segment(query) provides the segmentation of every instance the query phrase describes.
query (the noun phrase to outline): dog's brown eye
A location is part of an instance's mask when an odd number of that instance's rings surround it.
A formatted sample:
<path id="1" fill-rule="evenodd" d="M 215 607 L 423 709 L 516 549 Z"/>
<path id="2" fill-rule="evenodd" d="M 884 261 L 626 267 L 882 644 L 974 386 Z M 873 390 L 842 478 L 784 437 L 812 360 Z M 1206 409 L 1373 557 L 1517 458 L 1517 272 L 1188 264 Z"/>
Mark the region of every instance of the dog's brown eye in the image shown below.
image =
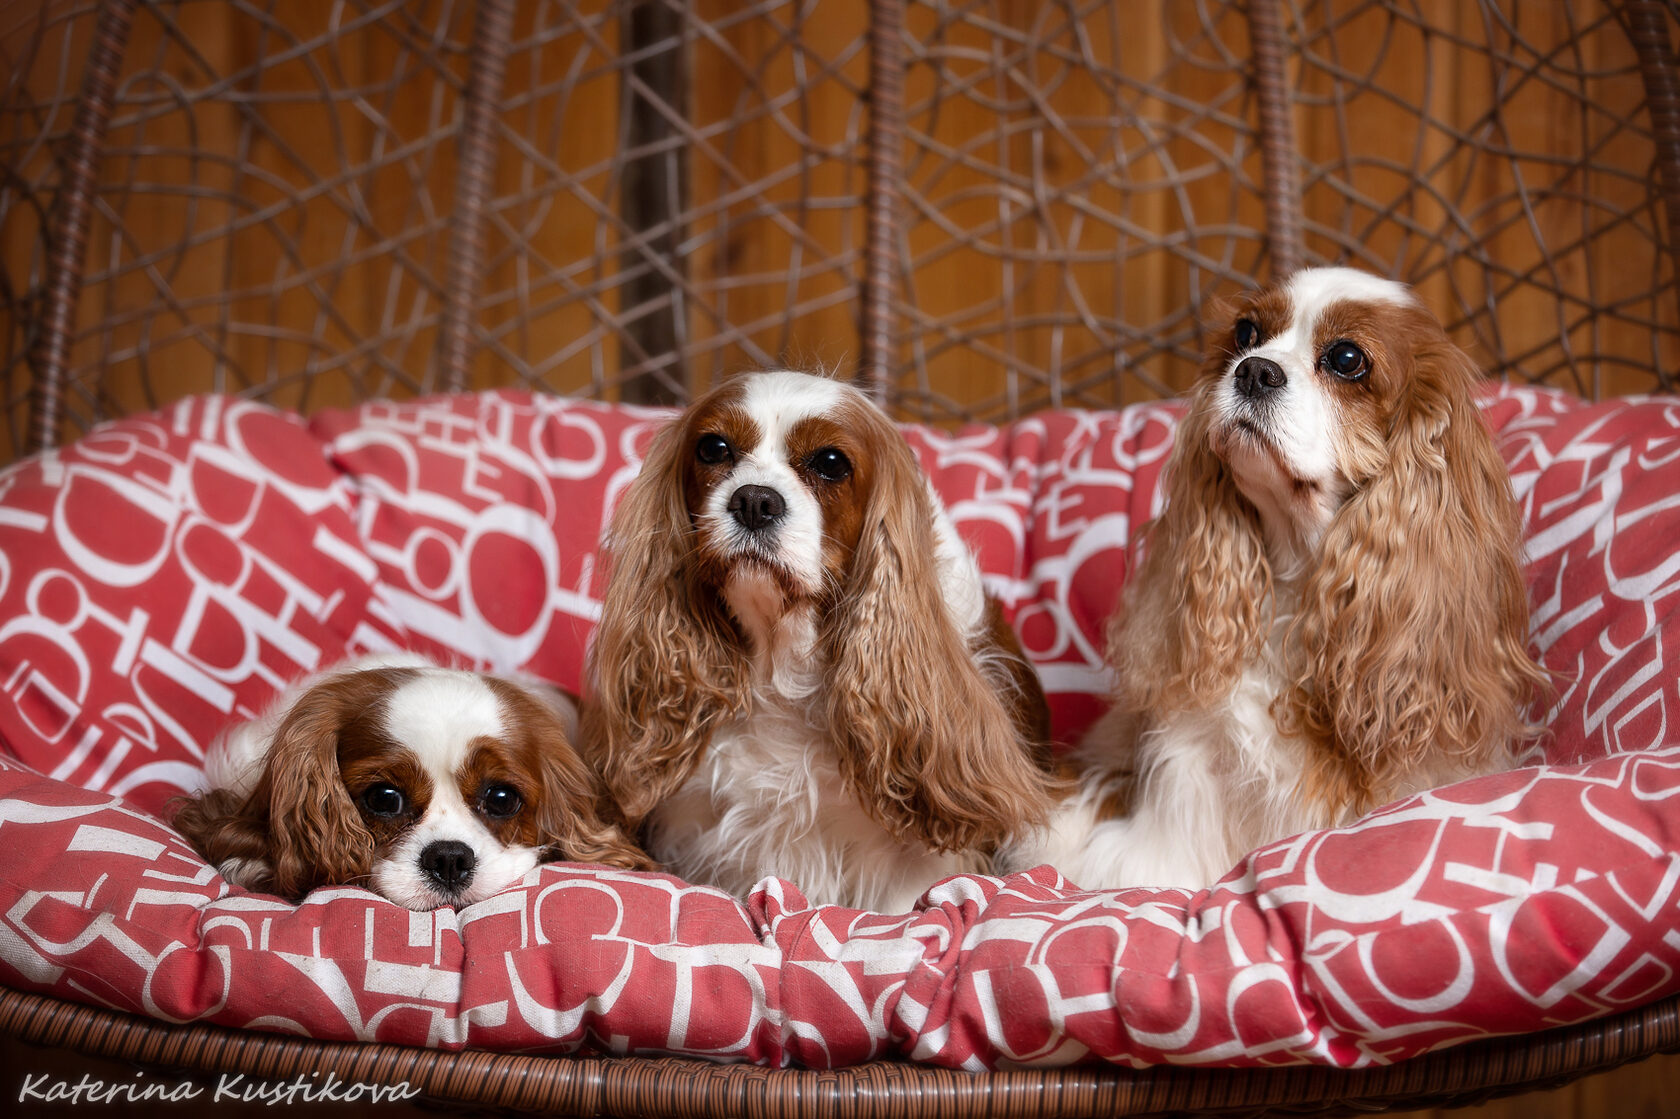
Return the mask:
<path id="1" fill-rule="evenodd" d="M 361 795 L 361 804 L 368 813 L 376 817 L 387 818 L 399 816 L 406 810 L 406 799 L 401 791 L 395 785 L 380 783 L 368 787 Z"/>
<path id="2" fill-rule="evenodd" d="M 726 462 L 733 458 L 733 451 L 728 441 L 720 435 L 713 433 L 700 435 L 696 445 L 696 456 L 699 461 L 708 465 Z"/>
<path id="3" fill-rule="evenodd" d="M 1256 323 L 1249 319 L 1244 318 L 1236 321 L 1234 332 L 1234 339 L 1238 351 L 1247 350 L 1259 344 L 1262 339 L 1260 330 Z"/>
<path id="4" fill-rule="evenodd" d="M 823 447 L 812 453 L 807 461 L 809 469 L 825 480 L 831 482 L 842 482 L 853 474 L 853 467 L 848 457 L 836 447 Z"/>
<path id="5" fill-rule="evenodd" d="M 523 801 L 518 791 L 511 786 L 498 784 L 487 787 L 481 797 L 481 808 L 485 814 L 494 818 L 506 818 L 517 814 L 523 806 Z"/>
<path id="6" fill-rule="evenodd" d="M 1322 365 L 1336 376 L 1345 380 L 1354 381 L 1362 379 L 1369 372 L 1369 364 L 1366 354 L 1356 345 L 1343 339 L 1331 344 L 1324 352 L 1320 360 Z"/>

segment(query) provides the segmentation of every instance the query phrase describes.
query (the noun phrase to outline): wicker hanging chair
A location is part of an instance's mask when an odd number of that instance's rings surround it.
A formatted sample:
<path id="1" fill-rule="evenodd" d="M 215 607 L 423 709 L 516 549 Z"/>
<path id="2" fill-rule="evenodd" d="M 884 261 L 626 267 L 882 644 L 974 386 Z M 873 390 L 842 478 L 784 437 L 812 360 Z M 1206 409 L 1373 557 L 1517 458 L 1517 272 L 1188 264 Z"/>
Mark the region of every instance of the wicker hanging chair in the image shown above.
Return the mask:
<path id="1" fill-rule="evenodd" d="M 163 1069 L 207 1074 L 242 1073 L 253 1079 L 280 1083 L 311 1075 L 315 1081 L 410 1086 L 424 1099 L 543 1114 L 642 1117 L 802 1117 L 1055 1116 L 1076 1119 L 1096 1116 L 1334 1114 L 1471 1105 L 1505 1096 L 1550 1088 L 1657 1054 L 1680 1052 L 1680 1000 L 1671 999 L 1589 1024 L 1454 1048 L 1390 1066 L 1359 1071 L 1298 1067 L 1265 1071 L 1091 1068 L 969 1073 L 896 1062 L 875 1062 L 837 1070 L 768 1069 L 676 1058 L 556 1058 L 474 1051 L 451 1053 L 394 1045 L 330 1043 L 207 1026 L 174 1026 L 27 993 L 0 989 L 0 1032 L 26 1041 Z"/>
<path id="2" fill-rule="evenodd" d="M 0 13 L 0 41 L 12 71 L 0 99 L 0 230 L 5 256 L 5 459 L 68 443 L 97 422 L 200 392 L 234 393 L 298 409 L 507 384 L 628 402 L 680 402 L 723 370 L 781 359 L 849 367 L 903 417 L 937 423 L 1014 418 L 1044 407 L 1107 407 L 1170 395 L 1187 385 L 1198 360 L 1197 304 L 1210 295 L 1319 261 L 1349 260 L 1414 282 L 1497 374 L 1599 397 L 1670 389 L 1680 347 L 1680 69 L 1674 56 L 1680 10 L 1659 0 L 1533 7 L 1509 0 L 1445 6 L 1432 26 L 1407 2 L 1164 4 L 1144 20 L 1102 2 L 1011 5 L 634 4 L 170 2 L 49 2 Z M 1680 1001 L 1672 999 L 1565 1029 L 1467 1045 L 1365 1072 L 1081 1069 L 970 1074 L 890 1062 L 833 1071 L 774 1070 L 673 1059 L 572 1059 L 321 1042 L 199 1025 L 174 1026 L 20 991 L 0 990 L 0 1034 L 162 1068 L 410 1082 L 435 1099 L 562 1114 L 689 1115 L 1241 1114 L 1460 1104 L 1555 1084 L 1680 1046 Z"/>

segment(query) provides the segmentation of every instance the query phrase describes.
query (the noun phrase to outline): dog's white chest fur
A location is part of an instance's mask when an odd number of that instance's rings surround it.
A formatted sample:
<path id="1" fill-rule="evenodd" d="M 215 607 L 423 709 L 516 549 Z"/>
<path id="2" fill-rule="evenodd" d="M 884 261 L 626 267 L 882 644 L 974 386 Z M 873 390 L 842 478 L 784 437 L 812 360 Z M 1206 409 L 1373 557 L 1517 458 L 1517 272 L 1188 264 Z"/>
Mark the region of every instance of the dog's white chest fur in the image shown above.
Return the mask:
<path id="1" fill-rule="evenodd" d="M 1302 743 L 1279 733 L 1268 711 L 1280 682 L 1267 663 L 1250 665 L 1225 702 L 1210 710 L 1172 715 L 1145 733 L 1138 745 L 1139 772 L 1130 814 L 1117 819 L 1099 819 L 1106 785 L 1090 778 L 1056 811 L 1048 827 L 1031 841 L 1016 845 L 1003 858 L 1010 869 L 1049 862 L 1075 883 L 1092 889 L 1138 886 L 1199 888 L 1213 883 L 1253 846 L 1312 827 L 1312 814 L 1296 797 L 1305 760 Z M 1104 743 L 1119 733 L 1107 717 L 1092 728 L 1091 742 Z"/>
<path id="2" fill-rule="evenodd" d="M 649 843 L 672 872 L 689 880 L 711 882 L 743 898 L 764 877 L 775 875 L 795 882 L 813 904 L 835 904 L 890 913 L 912 910 L 919 895 L 941 877 L 984 869 L 979 857 L 970 853 L 944 854 L 903 844 L 867 815 L 845 788 L 825 732 L 800 705 L 760 695 L 750 717 L 719 729 L 701 763 L 680 790 L 657 808 L 649 819 Z"/>
<path id="3" fill-rule="evenodd" d="M 813 904 L 834 904 L 889 913 L 909 911 L 923 892 L 941 877 L 987 869 L 975 852 L 943 854 L 896 839 L 864 811 L 841 777 L 820 704 L 812 699 L 822 677 L 821 657 L 815 647 L 814 623 L 799 610 L 781 616 L 772 637 L 760 630 L 752 711 L 745 717 L 719 728 L 692 776 L 649 815 L 647 839 L 656 857 L 674 873 L 689 880 L 709 882 L 744 898 L 761 879 L 774 875 L 795 882 Z"/>
<path id="4" fill-rule="evenodd" d="M 1278 663 L 1279 624 L 1267 655 L 1248 666 L 1224 702 L 1208 710 L 1167 715 L 1141 736 L 1137 749 L 1137 777 L 1130 814 L 1116 819 L 1101 819 L 1109 785 L 1100 769 L 1088 770 L 1078 790 L 1058 807 L 1046 828 L 999 854 L 999 870 L 1012 871 L 1047 863 L 1084 888 L 1210 887 L 1249 852 L 1264 844 L 1309 830 L 1348 823 L 1302 795 L 1310 759 L 1307 743 L 1279 731 L 1270 707 L 1285 682 Z M 1446 759 L 1420 770 L 1394 790 L 1395 797 L 1467 777 L 1469 770 Z M 1113 714 L 1096 723 L 1086 740 L 1093 755 L 1102 756 L 1122 732 Z"/>

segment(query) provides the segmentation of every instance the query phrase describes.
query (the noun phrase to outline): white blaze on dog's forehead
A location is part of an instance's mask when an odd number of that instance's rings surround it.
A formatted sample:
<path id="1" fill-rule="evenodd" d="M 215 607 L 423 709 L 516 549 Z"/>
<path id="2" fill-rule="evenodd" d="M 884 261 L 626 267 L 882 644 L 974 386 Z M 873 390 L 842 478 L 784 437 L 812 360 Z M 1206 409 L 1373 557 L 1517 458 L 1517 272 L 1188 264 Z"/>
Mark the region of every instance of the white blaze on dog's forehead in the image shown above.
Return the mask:
<path id="1" fill-rule="evenodd" d="M 760 439 L 754 454 L 779 460 L 785 459 L 787 438 L 795 426 L 806 419 L 831 413 L 851 390 L 842 383 L 814 375 L 790 371 L 777 371 L 750 376 L 746 382 L 741 406 L 759 428 Z"/>
<path id="2" fill-rule="evenodd" d="M 777 371 L 747 376 L 736 404 L 752 422 L 759 436 L 756 445 L 738 458 L 725 483 L 715 486 L 705 499 L 700 523 L 724 555 L 765 553 L 808 592 L 817 589 L 823 577 L 824 521 L 821 506 L 789 457 L 788 442 L 796 426 L 814 417 L 832 414 L 854 389 L 826 378 L 790 371 Z M 728 509 L 733 494 L 746 485 L 763 486 L 779 494 L 786 506 L 772 533 L 762 536 L 745 528 Z M 747 586 L 732 578 L 724 590 L 738 620 L 764 639 L 780 612 L 780 594 L 774 596 L 774 605 L 763 600 L 756 586 Z"/>
<path id="3" fill-rule="evenodd" d="M 1358 269 L 1339 267 L 1309 269 L 1296 273 L 1288 282 L 1286 287 L 1296 319 L 1304 319 L 1308 325 L 1322 309 L 1335 302 L 1350 301 L 1412 305 L 1417 301 L 1410 288 L 1399 282 L 1376 276 Z"/>
<path id="4" fill-rule="evenodd" d="M 1403 306 L 1416 306 L 1416 297 L 1407 285 L 1356 269 L 1341 267 L 1303 269 L 1283 284 L 1289 305 L 1287 319 L 1274 334 L 1263 338 L 1260 345 L 1234 356 L 1228 368 L 1233 371 L 1242 358 L 1251 354 L 1270 358 L 1283 364 L 1286 376 L 1305 375 L 1316 365 L 1318 341 L 1315 336 L 1318 319 L 1332 305 L 1345 302 L 1382 303 Z M 1301 363 L 1294 366 L 1290 358 Z"/>
<path id="5" fill-rule="evenodd" d="M 1255 357 L 1274 361 L 1284 379 L 1269 395 L 1271 421 L 1265 425 L 1267 440 L 1284 472 L 1278 476 L 1269 457 L 1254 460 L 1259 468 L 1239 474 L 1238 483 L 1250 501 L 1259 506 L 1270 528 L 1280 528 L 1266 512 L 1273 508 L 1283 520 L 1293 520 L 1293 483 L 1299 480 L 1335 488 L 1340 473 L 1336 434 L 1342 424 L 1338 403 L 1315 372 L 1322 340 L 1315 337 L 1318 321 L 1328 307 L 1345 302 L 1411 304 L 1414 299 L 1406 286 L 1351 268 L 1315 268 L 1298 273 L 1283 286 L 1289 304 L 1284 322 L 1275 324 L 1277 332 L 1262 339 L 1257 346 L 1233 356 L 1216 395 L 1217 404 L 1226 416 L 1248 415 L 1250 408 L 1236 387 L 1235 373 L 1246 358 Z"/>
<path id="6" fill-rule="evenodd" d="M 384 714 L 385 730 L 395 741 L 412 752 L 437 784 L 440 774 L 452 785 L 454 772 L 465 762 L 467 745 L 475 738 L 504 736 L 505 725 L 501 703 L 495 693 L 476 674 L 443 670 L 421 670 L 411 679 L 402 683 L 387 697 Z"/>

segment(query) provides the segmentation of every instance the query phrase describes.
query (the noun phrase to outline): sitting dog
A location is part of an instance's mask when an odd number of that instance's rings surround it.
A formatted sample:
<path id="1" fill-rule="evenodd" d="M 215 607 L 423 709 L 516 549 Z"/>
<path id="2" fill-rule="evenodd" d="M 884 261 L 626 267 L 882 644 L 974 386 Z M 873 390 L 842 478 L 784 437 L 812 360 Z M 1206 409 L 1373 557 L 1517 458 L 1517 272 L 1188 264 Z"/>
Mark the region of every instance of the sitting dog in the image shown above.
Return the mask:
<path id="1" fill-rule="evenodd" d="M 1340 824 L 1409 793 L 1511 765 L 1514 749 L 1533 733 L 1524 713 L 1547 679 L 1527 651 L 1528 604 L 1520 556 L 1520 520 L 1507 473 L 1474 401 L 1478 371 L 1406 287 L 1352 269 L 1302 271 L 1285 283 L 1241 296 L 1220 322 L 1165 471 L 1165 509 L 1144 537 L 1145 555 L 1110 626 L 1108 656 L 1119 677 L 1113 708 L 1093 729 L 1077 754 L 1081 783 L 1043 831 L 1000 854 L 1000 871 L 1048 863 L 1085 887 L 1209 886 L 1253 848 L 1298 832 Z"/>
<path id="2" fill-rule="evenodd" d="M 901 434 L 871 400 L 844 383 L 794 372 L 766 372 L 731 380 L 703 397 L 659 434 L 610 527 L 612 572 L 590 658 L 593 690 L 582 710 L 584 747 L 656 858 L 677 875 L 744 895 L 766 875 L 791 879 L 815 902 L 902 913 L 939 877 L 988 868 L 991 850 L 1008 835 L 1043 821 L 1052 799 L 1045 769 L 1049 714 L 1035 675 Z"/>

